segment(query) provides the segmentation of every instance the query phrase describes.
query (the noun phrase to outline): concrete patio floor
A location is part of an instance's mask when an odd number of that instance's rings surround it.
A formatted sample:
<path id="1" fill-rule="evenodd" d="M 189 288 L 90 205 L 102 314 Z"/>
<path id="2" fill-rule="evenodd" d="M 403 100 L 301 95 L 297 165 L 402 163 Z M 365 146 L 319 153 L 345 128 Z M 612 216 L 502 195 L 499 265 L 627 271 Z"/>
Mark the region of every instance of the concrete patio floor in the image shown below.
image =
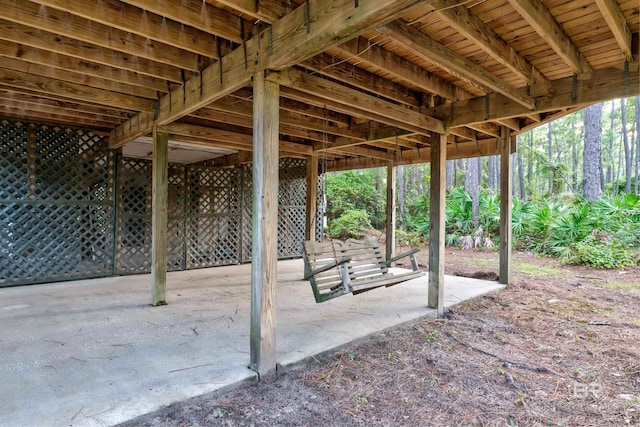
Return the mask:
<path id="1" fill-rule="evenodd" d="M 175 402 L 206 393 L 237 382 L 256 378 L 248 368 L 249 352 L 250 264 L 168 273 L 168 306 L 150 307 L 150 275 L 117 277 L 0 289 L 0 352 L 2 359 L 0 366 L 0 426 L 103 426 L 116 424 Z M 301 280 L 304 262 L 299 259 L 278 262 L 277 319 L 278 363 L 284 367 L 374 333 L 420 317 L 435 316 L 435 311 L 427 308 L 427 278 L 423 277 L 389 288 L 382 288 L 356 296 L 349 295 L 321 304 L 315 304 L 309 283 Z M 445 276 L 445 307 L 503 288 L 498 283 L 459 277 Z"/>

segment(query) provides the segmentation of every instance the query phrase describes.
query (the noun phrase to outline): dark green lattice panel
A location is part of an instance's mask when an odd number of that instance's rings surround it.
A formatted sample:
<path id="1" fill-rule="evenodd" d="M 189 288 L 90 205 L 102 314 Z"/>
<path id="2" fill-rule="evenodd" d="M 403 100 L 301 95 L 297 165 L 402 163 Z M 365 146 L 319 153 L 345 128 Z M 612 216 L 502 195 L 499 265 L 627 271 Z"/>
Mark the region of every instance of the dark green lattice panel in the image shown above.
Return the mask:
<path id="1" fill-rule="evenodd" d="M 151 267 L 151 237 L 152 189 L 151 185 L 152 177 L 152 166 L 150 161 L 123 157 L 118 161 L 118 212 L 116 258 L 115 270 L 118 274 L 149 272 Z"/>
<path id="2" fill-rule="evenodd" d="M 106 148 L 106 138 L 83 130 L 7 120 L 0 122 L 0 178 L 2 182 L 0 197 L 0 286 L 43 282 L 110 275 L 113 270 L 113 211 L 114 155 Z"/>
<path id="3" fill-rule="evenodd" d="M 0 200 L 24 200 L 28 198 L 27 184 L 28 170 L 27 143 L 28 127 L 25 123 L 6 120 L 0 121 L 0 139 L 1 143 L 0 148 L 0 178 L 1 182 L 0 189 Z"/>
<path id="4" fill-rule="evenodd" d="M 170 164 L 168 171 L 168 216 L 167 239 L 167 270 L 172 271 L 182 270 L 186 269 L 186 224 L 187 220 L 186 216 L 187 188 L 186 170 L 185 166 Z"/>
<path id="5" fill-rule="evenodd" d="M 306 161 L 299 159 L 284 158 L 279 160 L 279 172 L 278 195 L 279 206 L 278 215 L 278 258 L 288 258 L 300 256 L 302 252 L 302 243 L 304 239 L 306 206 Z M 252 207 L 253 189 L 251 164 L 243 168 L 244 179 L 243 192 L 243 221 L 245 225 L 242 231 L 242 254 L 243 262 L 251 261 L 252 241 Z"/>
<path id="6" fill-rule="evenodd" d="M 190 168 L 188 173 L 189 179 L 187 238 L 187 268 L 198 268 L 232 264 L 241 262 L 240 253 L 241 217 L 240 201 L 241 179 L 240 169 L 222 168 L 203 168 Z"/>

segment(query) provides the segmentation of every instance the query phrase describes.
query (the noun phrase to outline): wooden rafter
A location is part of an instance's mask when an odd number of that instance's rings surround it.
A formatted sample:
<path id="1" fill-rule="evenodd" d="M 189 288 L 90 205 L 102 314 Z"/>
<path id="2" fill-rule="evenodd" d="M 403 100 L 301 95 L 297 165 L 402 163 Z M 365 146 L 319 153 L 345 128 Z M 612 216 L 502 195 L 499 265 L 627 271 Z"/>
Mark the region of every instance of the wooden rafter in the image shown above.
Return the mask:
<path id="1" fill-rule="evenodd" d="M 181 68 L 193 71 L 199 71 L 197 58 L 195 54 L 163 43 L 151 43 L 148 38 L 102 24 L 74 15 L 62 12 L 52 8 L 41 9 L 38 5 L 29 1 L 20 0 L 0 0 L 0 8 L 3 19 L 61 36 L 120 52 L 140 58 L 167 64 L 179 64 Z"/>
<path id="2" fill-rule="evenodd" d="M 217 57 L 217 46 L 215 38 L 207 33 L 171 20 L 164 19 L 160 16 L 123 3 L 117 0 L 102 0 L 98 3 L 92 0 L 36 0 L 39 4 L 50 7 L 106 25 L 124 31 L 129 32 L 179 48 L 209 57 Z"/>
<path id="3" fill-rule="evenodd" d="M 528 96 L 520 92 L 480 66 L 455 53 L 426 35 L 404 23 L 394 22 L 378 29 L 422 57 L 444 68 L 449 72 L 468 81 L 475 81 L 489 89 L 500 93 L 509 98 L 530 109 L 534 108 L 535 102 Z"/>
<path id="4" fill-rule="evenodd" d="M 629 63 L 629 73 L 625 71 L 623 67 L 596 70 L 573 77 L 565 78 L 532 85 L 528 90 L 530 94 L 536 101 L 536 113 L 583 106 L 593 103 L 624 97 L 636 96 L 640 95 L 640 73 L 639 62 Z M 475 98 L 454 103 L 453 106 L 443 106 L 432 109 L 428 114 L 442 118 L 450 126 L 499 120 L 506 118 L 514 118 L 529 114 L 529 110 L 514 101 L 499 94 L 493 94 L 486 97 Z M 528 89 L 522 88 L 523 93 Z"/>
<path id="5" fill-rule="evenodd" d="M 322 52 L 342 40 L 356 36 L 362 31 L 374 25 L 388 22 L 396 18 L 407 8 L 416 4 L 418 0 L 385 0 L 372 3 L 364 3 L 355 8 L 351 0 L 311 0 L 274 23 L 269 29 L 262 32 L 228 54 L 218 62 L 205 69 L 199 77 L 190 79 L 178 88 L 161 98 L 158 119 L 159 124 L 167 124 L 196 110 L 248 84 L 253 74 L 259 70 L 286 68 Z M 124 136 L 125 140 L 119 139 L 114 145 L 123 144 L 132 139 L 126 133 L 115 130 L 112 138 Z"/>
<path id="6" fill-rule="evenodd" d="M 516 10 L 535 30 L 544 40 L 571 68 L 574 73 L 588 72 L 592 69 L 590 65 L 573 42 L 543 3 L 538 0 L 509 0 L 509 2 Z"/>
<path id="7" fill-rule="evenodd" d="M 623 13 L 617 1 L 613 0 L 595 0 L 603 16 L 615 38 L 627 62 L 632 60 L 631 37 L 631 33 L 629 29 Z"/>
<path id="8" fill-rule="evenodd" d="M 532 83 L 546 80 L 546 78 L 527 60 L 510 46 L 497 34 L 474 15 L 470 13 L 466 7 L 462 5 L 451 7 L 449 3 L 443 0 L 439 0 L 430 6 L 453 28 L 473 42 L 503 65 L 508 68 L 519 77 L 528 83 Z"/>

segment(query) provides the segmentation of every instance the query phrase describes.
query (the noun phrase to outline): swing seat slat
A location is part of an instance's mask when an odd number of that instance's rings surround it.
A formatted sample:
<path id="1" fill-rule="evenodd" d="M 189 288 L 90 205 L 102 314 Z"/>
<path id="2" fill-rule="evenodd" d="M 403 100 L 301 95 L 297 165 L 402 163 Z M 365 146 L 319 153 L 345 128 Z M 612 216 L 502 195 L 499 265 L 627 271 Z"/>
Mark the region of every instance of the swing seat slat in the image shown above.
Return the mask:
<path id="1" fill-rule="evenodd" d="M 395 256 L 389 260 L 385 260 L 376 238 L 370 237 L 363 240 L 349 239 L 343 242 L 338 240 L 327 242 L 305 241 L 304 246 L 303 257 L 305 264 L 304 278 L 310 282 L 316 302 L 320 303 L 349 293 L 358 294 L 383 286 L 389 287 L 425 275 L 419 268 L 415 257 L 416 249 Z M 396 274 L 389 272 L 390 264 L 408 256 L 411 260 L 412 270 L 406 273 Z"/>

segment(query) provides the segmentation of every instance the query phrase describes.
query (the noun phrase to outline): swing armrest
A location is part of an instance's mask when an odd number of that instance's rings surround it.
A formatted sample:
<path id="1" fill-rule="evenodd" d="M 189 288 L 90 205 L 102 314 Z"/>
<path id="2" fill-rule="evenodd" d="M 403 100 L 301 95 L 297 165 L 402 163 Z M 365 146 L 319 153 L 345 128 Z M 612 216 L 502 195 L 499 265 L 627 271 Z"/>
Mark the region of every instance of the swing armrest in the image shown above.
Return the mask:
<path id="1" fill-rule="evenodd" d="M 315 275 L 331 269 L 348 262 L 352 260 L 352 256 L 346 256 L 331 262 L 309 272 L 309 273 L 305 274 L 304 279 L 308 280 Z"/>
<path id="2" fill-rule="evenodd" d="M 414 258 L 415 260 L 414 254 L 419 252 L 419 249 L 412 249 L 410 250 L 395 256 L 384 262 L 388 266 L 390 266 L 390 264 L 399 260 L 406 257 L 411 257 L 412 261 L 412 265 L 414 262 Z"/>

